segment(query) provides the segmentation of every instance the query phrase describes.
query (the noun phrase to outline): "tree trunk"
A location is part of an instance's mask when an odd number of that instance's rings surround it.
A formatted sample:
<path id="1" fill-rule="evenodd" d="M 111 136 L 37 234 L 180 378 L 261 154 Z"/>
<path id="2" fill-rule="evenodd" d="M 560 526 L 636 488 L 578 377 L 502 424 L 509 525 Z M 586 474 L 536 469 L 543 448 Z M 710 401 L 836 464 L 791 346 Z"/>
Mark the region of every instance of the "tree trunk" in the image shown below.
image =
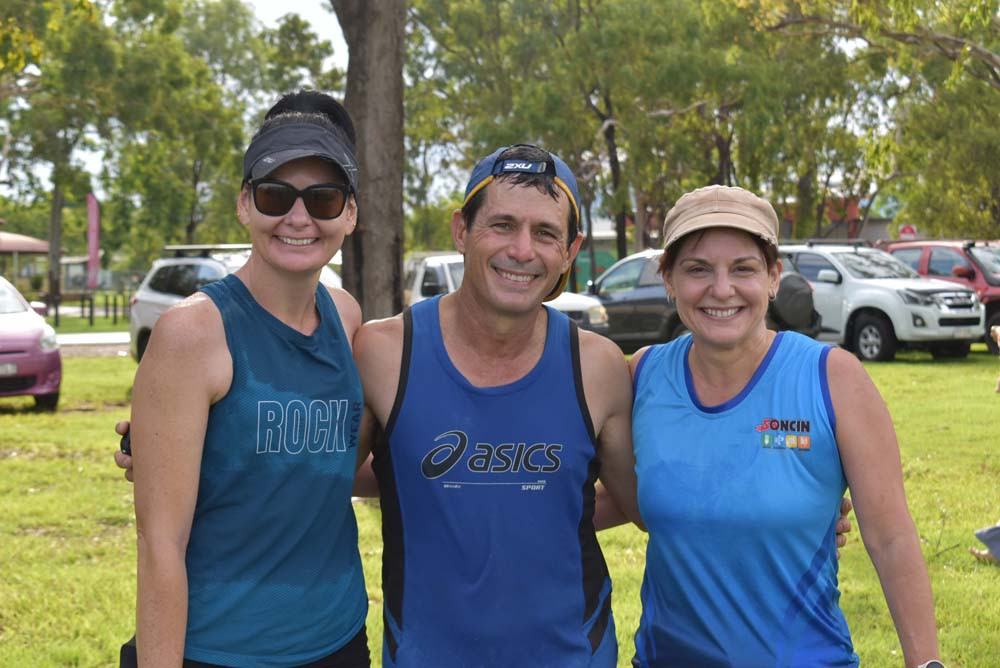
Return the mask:
<path id="1" fill-rule="evenodd" d="M 359 300 L 365 319 L 387 317 L 402 311 L 403 179 L 403 62 L 406 9 L 405 0 L 330 0 L 344 34 L 349 54 L 345 104 L 356 126 L 360 172 L 358 200 L 358 224 L 353 234 L 345 240 L 343 255 L 343 286 Z"/>
<path id="2" fill-rule="evenodd" d="M 616 141 L 616 123 L 610 122 L 605 124 L 604 137 L 608 152 L 609 163 L 612 179 L 612 187 L 614 206 L 618 209 L 614 214 L 616 225 L 616 243 L 617 259 L 622 259 L 628 255 L 626 232 L 626 214 L 625 205 L 621 203 L 622 197 L 620 193 L 621 181 L 621 170 Z M 609 120 L 613 116 L 610 96 L 605 95 L 604 99 Z"/>

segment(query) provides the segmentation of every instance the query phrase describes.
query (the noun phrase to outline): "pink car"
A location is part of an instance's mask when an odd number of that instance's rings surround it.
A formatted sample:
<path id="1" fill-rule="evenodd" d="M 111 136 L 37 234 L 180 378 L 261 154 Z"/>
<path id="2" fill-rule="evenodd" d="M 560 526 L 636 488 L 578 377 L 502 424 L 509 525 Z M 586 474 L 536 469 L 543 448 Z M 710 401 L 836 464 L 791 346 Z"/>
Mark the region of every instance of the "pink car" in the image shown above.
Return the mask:
<path id="1" fill-rule="evenodd" d="M 61 379 L 61 358 L 56 339 L 56 333 L 9 282 L 0 276 L 0 397 L 30 395 L 34 397 L 36 407 L 42 410 L 54 411 L 58 403 Z"/>

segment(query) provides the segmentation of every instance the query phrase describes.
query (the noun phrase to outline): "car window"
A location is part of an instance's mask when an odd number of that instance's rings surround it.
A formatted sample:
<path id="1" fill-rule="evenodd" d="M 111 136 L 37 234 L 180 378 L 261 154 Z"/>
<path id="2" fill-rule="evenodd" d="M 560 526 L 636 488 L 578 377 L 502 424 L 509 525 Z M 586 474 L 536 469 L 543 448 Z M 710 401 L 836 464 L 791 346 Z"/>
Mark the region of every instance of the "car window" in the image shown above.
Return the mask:
<path id="1" fill-rule="evenodd" d="M 868 279 L 909 278 L 918 277 L 917 273 L 908 266 L 887 253 L 879 251 L 869 251 L 867 252 L 838 252 L 832 253 L 844 266 L 851 275 L 856 278 Z"/>
<path id="2" fill-rule="evenodd" d="M 836 270 L 835 266 L 828 260 L 819 254 L 806 252 L 796 254 L 793 263 L 797 271 L 811 281 L 816 281 L 820 271 L 824 269 Z"/>
<path id="3" fill-rule="evenodd" d="M 174 283 L 174 294 L 189 296 L 202 287 L 221 278 L 224 274 L 222 269 L 213 265 L 195 264 L 193 265 L 178 265 L 172 278 Z"/>
<path id="4" fill-rule="evenodd" d="M 0 314 L 19 313 L 28 310 L 23 303 L 18 297 L 17 293 L 10 287 L 0 284 Z"/>
<path id="5" fill-rule="evenodd" d="M 658 286 L 663 284 L 662 278 L 659 272 L 659 266 L 661 255 L 657 255 L 646 260 L 640 274 L 638 283 L 639 287 Z"/>
<path id="6" fill-rule="evenodd" d="M 149 288 L 156 291 L 171 294 L 178 294 L 174 292 L 174 282 L 172 277 L 175 269 L 175 265 L 167 265 L 157 269 L 151 278 L 148 284 Z"/>
<path id="7" fill-rule="evenodd" d="M 903 248 L 891 251 L 892 255 L 915 270 L 918 270 L 920 260 L 923 250 L 922 248 Z"/>
<path id="8" fill-rule="evenodd" d="M 940 276 L 953 276 L 952 271 L 954 267 L 969 267 L 969 263 L 965 259 L 962 254 L 952 249 L 935 247 L 930 249 L 930 255 L 928 265 L 928 274 Z"/>
<path id="9" fill-rule="evenodd" d="M 600 283 L 600 292 L 603 294 L 613 294 L 635 289 L 637 280 L 645 264 L 645 259 L 640 259 L 642 258 L 629 261 L 610 271 Z"/>
<path id="10" fill-rule="evenodd" d="M 1000 247 L 977 247 L 979 246 L 970 249 L 973 256 L 980 264 L 984 272 L 1000 277 Z"/>

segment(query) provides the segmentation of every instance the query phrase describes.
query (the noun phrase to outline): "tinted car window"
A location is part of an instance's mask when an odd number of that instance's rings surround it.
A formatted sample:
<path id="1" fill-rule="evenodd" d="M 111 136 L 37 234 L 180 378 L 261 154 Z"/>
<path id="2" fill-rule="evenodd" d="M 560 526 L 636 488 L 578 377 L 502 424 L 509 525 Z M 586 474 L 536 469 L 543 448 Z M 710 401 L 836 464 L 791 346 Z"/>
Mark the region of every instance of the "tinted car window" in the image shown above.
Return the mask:
<path id="1" fill-rule="evenodd" d="M 645 265 L 645 259 L 637 259 L 625 263 L 612 271 L 601 281 L 600 290 L 601 294 L 611 294 L 631 290 L 635 288 L 639 275 Z"/>
<path id="2" fill-rule="evenodd" d="M 922 254 L 922 248 L 905 248 L 892 251 L 892 255 L 909 266 L 914 270 L 918 270 L 920 258 Z"/>
<path id="3" fill-rule="evenodd" d="M 961 254 L 951 249 L 945 248 L 931 248 L 928 266 L 928 274 L 932 275 L 947 276 L 952 276 L 952 269 L 957 266 L 962 267 L 969 267 L 968 263 Z"/>
<path id="4" fill-rule="evenodd" d="M 816 281 L 820 270 L 827 269 L 836 271 L 834 265 L 820 255 L 812 253 L 799 253 L 794 260 L 795 268 L 809 280 Z"/>
<path id="5" fill-rule="evenodd" d="M 177 265 L 172 277 L 173 287 L 173 293 L 184 296 L 189 296 L 205 285 L 221 278 L 223 274 L 222 270 L 208 265 Z"/>
<path id="6" fill-rule="evenodd" d="M 182 294 L 175 291 L 175 284 L 172 277 L 174 273 L 175 266 L 169 265 L 158 269 L 151 278 L 148 285 L 150 289 L 160 292 L 171 294 Z"/>

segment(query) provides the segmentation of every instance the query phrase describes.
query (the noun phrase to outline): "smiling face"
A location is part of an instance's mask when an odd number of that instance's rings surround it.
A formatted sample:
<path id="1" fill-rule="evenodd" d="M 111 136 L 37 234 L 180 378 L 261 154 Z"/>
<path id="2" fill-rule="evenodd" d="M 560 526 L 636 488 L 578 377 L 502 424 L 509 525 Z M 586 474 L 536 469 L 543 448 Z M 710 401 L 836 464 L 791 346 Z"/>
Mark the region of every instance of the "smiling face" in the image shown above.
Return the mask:
<path id="1" fill-rule="evenodd" d="M 457 249 L 465 255 L 465 272 L 462 285 L 463 289 L 472 291 L 481 302 L 500 313 L 514 315 L 535 310 L 570 265 L 579 247 L 580 236 L 567 246 L 568 233 L 569 201 L 561 191 L 555 199 L 531 186 L 520 186 L 497 180 L 486 187 L 483 204 L 469 227 L 459 211 L 452 216 L 452 232 Z"/>
<path id="2" fill-rule="evenodd" d="M 317 219 L 310 216 L 301 197 L 297 198 L 291 209 L 282 216 L 267 216 L 257 209 L 249 186 L 244 186 L 238 200 L 237 211 L 240 222 L 249 229 L 254 255 L 275 270 L 297 273 L 317 272 L 332 259 L 341 246 L 345 237 L 353 231 L 356 221 L 356 204 L 352 195 L 339 217 L 329 220 Z M 266 178 L 285 182 L 300 190 L 320 183 L 344 183 L 344 177 L 333 165 L 319 158 L 303 158 L 283 164 Z"/>
<path id="3" fill-rule="evenodd" d="M 765 320 L 770 295 L 776 293 L 780 271 L 780 262 L 769 268 L 761 249 L 747 233 L 727 228 L 717 228 L 689 235 L 681 240 L 674 264 L 664 277 L 667 292 L 675 298 L 679 315 L 699 343 L 730 349 L 745 344 L 766 333 Z"/>

